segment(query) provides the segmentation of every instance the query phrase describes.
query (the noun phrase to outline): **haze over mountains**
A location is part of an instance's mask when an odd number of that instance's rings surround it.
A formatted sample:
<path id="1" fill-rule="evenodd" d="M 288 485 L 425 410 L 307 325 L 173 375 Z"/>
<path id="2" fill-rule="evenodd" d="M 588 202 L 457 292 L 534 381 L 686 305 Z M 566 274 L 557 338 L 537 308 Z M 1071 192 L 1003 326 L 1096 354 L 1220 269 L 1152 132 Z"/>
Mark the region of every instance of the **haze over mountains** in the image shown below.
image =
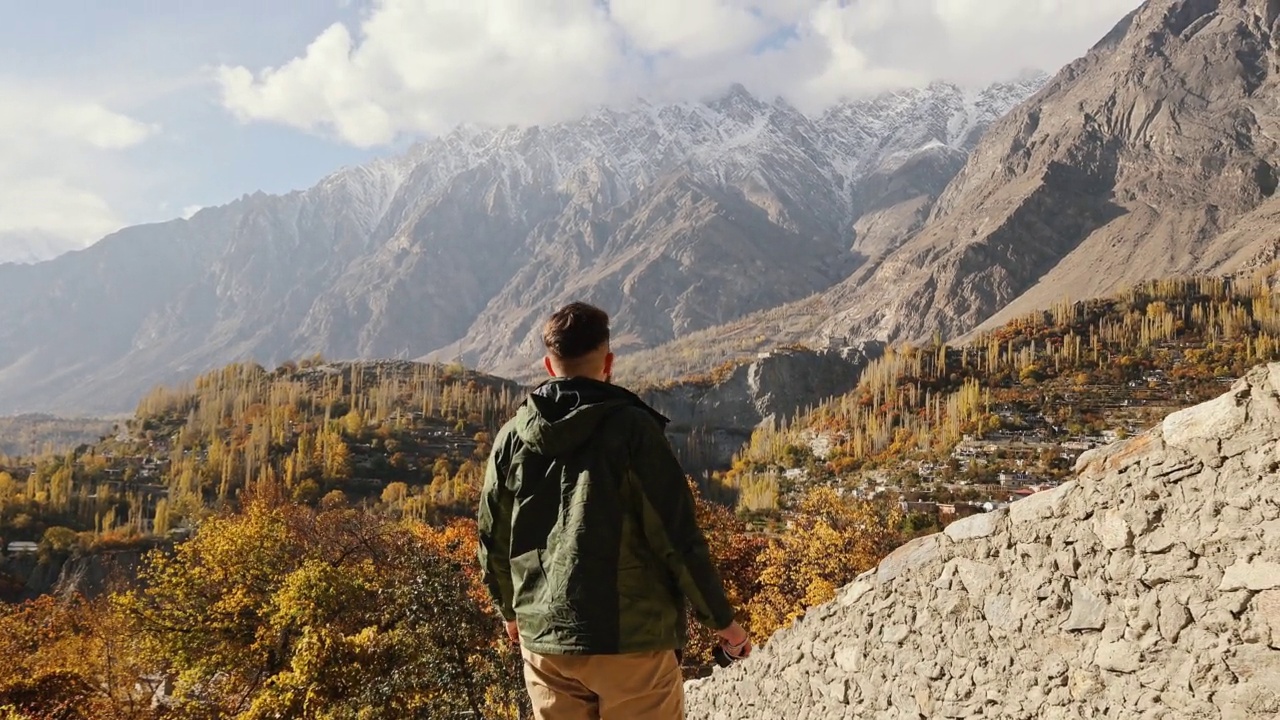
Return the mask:
<path id="1" fill-rule="evenodd" d="M 37 231 L 0 231 L 0 264 L 7 263 L 30 264 L 50 260 L 68 252 L 82 248 L 84 244 L 61 236 Z"/>
<path id="2" fill-rule="evenodd" d="M 0 266 L 0 411 L 112 412 L 128 409 L 145 390 L 242 358 L 270 364 L 319 352 L 330 358 L 418 357 L 431 352 L 486 367 L 524 371 L 537 356 L 534 326 L 550 307 L 571 297 L 585 297 L 616 312 L 622 349 L 647 346 L 819 292 L 843 280 L 870 256 L 896 244 L 958 170 L 985 127 L 1041 86 L 1041 75 L 971 93 L 945 83 L 837 106 L 813 118 L 782 102 L 766 102 L 737 87 L 711 102 L 600 111 L 578 122 L 523 129 L 465 128 L 417 146 L 406 155 L 338 172 L 311 189 L 278 198 L 257 193 L 182 221 L 124 229 L 83 252 L 31 267 Z"/>

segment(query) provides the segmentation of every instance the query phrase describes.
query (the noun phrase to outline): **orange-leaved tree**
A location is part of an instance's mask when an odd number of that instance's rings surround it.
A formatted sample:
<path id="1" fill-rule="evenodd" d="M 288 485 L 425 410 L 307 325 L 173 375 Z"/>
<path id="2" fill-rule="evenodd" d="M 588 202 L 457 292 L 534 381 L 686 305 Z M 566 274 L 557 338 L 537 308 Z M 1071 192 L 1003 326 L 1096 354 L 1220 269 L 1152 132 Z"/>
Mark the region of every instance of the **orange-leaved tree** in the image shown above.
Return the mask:
<path id="1" fill-rule="evenodd" d="M 157 720 L 163 716 L 162 709 L 152 709 L 153 679 L 135 633 L 128 623 L 103 600 L 90 601 L 78 596 L 59 598 L 48 595 L 17 605 L 0 604 L 0 717 L 30 720 Z"/>
<path id="2" fill-rule="evenodd" d="M 730 602 L 738 609 L 738 620 L 749 628 L 748 601 L 759 592 L 760 571 L 757 559 L 768 543 L 764 535 L 751 532 L 747 524 L 725 507 L 704 498 L 695 485 L 694 490 L 697 521 L 704 533 Z M 692 677 L 702 675 L 712 666 L 712 653 L 718 642 L 718 637 L 691 616 L 689 620 L 690 634 L 685 650 L 684 665 L 685 675 Z"/>

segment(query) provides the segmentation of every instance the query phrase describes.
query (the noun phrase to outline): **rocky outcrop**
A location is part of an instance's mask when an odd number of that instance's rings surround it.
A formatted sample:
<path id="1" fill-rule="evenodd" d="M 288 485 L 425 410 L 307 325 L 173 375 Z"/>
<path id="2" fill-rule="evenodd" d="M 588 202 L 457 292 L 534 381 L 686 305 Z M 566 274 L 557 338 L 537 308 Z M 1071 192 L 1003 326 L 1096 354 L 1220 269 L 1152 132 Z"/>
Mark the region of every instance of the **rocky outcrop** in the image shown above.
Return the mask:
<path id="1" fill-rule="evenodd" d="M 727 466 L 758 426 L 764 423 L 791 419 L 797 412 L 854 389 L 866 364 L 883 354 L 884 344 L 871 342 L 851 347 L 818 351 L 791 349 L 780 349 L 738 366 L 727 377 L 714 382 L 684 383 L 643 392 L 643 399 L 671 419 L 668 433 L 677 449 L 681 449 L 688 470 L 694 471 Z"/>
<path id="2" fill-rule="evenodd" d="M 1131 440 L 1081 456 L 1074 481 L 1012 504 L 1009 509 L 961 520 L 940 533 L 903 546 L 790 629 L 779 632 L 754 657 L 688 686 L 690 718 L 1090 718 L 1275 718 L 1280 709 L 1280 364 L 1256 369 L 1219 399 L 1169 416 L 1161 425 Z"/>
<path id="3" fill-rule="evenodd" d="M 106 591 L 113 582 L 131 583 L 135 581 L 145 555 L 152 547 L 121 549 L 47 557 L 27 556 L 0 557 L 0 602 L 16 602 L 49 594 L 62 595 L 81 595 L 92 598 Z"/>

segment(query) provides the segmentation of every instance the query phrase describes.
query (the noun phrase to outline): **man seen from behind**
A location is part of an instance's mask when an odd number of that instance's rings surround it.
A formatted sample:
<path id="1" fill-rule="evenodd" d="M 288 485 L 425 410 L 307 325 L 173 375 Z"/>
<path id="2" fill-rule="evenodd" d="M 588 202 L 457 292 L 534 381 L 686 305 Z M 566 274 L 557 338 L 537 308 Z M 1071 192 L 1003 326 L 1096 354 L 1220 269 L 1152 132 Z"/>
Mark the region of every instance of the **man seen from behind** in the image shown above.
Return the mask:
<path id="1" fill-rule="evenodd" d="M 723 649 L 734 658 L 750 655 L 752 643 L 737 622 L 695 518 L 694 500 L 684 473 L 664 434 L 666 419 L 632 393 L 611 383 L 613 364 L 607 313 L 584 303 L 573 303 L 554 313 L 544 326 L 545 364 L 551 378 L 536 388 L 495 438 L 479 507 L 480 560 L 486 584 L 506 622 L 507 636 L 521 646 L 526 684 L 537 720 L 676 720 L 684 717 L 683 682 L 677 654 L 686 643 L 685 605 L 689 602 L 697 618 L 720 635 Z"/>

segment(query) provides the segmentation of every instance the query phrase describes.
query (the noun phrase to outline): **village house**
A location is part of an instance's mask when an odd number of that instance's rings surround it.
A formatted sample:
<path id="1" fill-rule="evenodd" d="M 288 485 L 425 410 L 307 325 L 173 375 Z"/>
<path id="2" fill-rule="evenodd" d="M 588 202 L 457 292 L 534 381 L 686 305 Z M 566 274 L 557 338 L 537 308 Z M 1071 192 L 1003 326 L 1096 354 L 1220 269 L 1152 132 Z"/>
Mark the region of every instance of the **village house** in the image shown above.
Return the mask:
<path id="1" fill-rule="evenodd" d="M 13 541 L 9 543 L 7 551 L 10 556 L 25 555 L 32 555 L 38 553 L 38 543 L 29 541 Z"/>
<path id="2" fill-rule="evenodd" d="M 937 513 L 939 517 L 945 520 L 956 519 L 967 517 L 983 512 L 982 506 L 969 503 L 939 503 L 937 506 Z"/>

